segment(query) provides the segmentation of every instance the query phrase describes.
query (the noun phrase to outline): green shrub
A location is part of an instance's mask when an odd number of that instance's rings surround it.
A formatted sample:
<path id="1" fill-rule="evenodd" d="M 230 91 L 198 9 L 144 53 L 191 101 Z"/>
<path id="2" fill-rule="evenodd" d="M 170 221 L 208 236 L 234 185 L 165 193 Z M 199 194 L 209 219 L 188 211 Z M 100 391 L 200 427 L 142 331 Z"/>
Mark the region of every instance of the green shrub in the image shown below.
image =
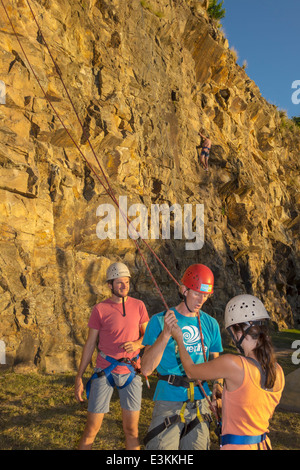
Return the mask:
<path id="1" fill-rule="evenodd" d="M 296 116 L 292 117 L 292 120 L 297 127 L 300 127 L 300 117 L 294 117 Z"/>
<path id="2" fill-rule="evenodd" d="M 208 10 L 207 10 L 210 17 L 215 19 L 218 20 L 219 20 L 225 17 L 226 12 L 224 8 L 223 7 L 224 1 L 222 1 L 219 3 L 218 4 L 218 0 L 210 0 Z"/>

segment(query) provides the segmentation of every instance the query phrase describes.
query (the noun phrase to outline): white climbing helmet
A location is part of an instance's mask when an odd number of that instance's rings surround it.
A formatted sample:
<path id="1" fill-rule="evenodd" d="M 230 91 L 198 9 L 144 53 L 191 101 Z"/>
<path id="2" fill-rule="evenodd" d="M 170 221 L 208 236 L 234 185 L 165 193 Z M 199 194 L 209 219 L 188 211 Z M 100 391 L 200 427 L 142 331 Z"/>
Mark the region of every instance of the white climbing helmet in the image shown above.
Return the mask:
<path id="1" fill-rule="evenodd" d="M 124 264 L 120 262 L 115 262 L 108 267 L 106 274 L 106 280 L 107 282 L 121 277 L 131 277 L 128 267 Z"/>
<path id="2" fill-rule="evenodd" d="M 242 294 L 234 297 L 227 303 L 225 311 L 225 327 L 226 329 L 231 326 L 236 324 L 248 322 L 258 322 L 256 321 L 271 319 L 265 308 L 263 304 L 259 299 L 254 296 L 246 294 Z"/>

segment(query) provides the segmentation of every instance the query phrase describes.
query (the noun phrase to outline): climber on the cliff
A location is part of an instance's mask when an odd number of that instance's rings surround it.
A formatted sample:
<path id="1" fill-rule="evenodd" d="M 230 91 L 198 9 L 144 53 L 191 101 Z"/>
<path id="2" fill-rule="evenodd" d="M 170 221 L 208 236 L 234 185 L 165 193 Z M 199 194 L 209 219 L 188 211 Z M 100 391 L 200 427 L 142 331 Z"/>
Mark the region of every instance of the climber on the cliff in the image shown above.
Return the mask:
<path id="1" fill-rule="evenodd" d="M 138 426 L 142 394 L 142 384 L 141 377 L 135 373 L 135 369 L 139 367 L 139 352 L 142 347 L 143 337 L 149 318 L 146 308 L 143 302 L 128 296 L 130 285 L 130 274 L 127 266 L 118 262 L 110 265 L 107 271 L 107 282 L 111 292 L 111 297 L 94 306 L 88 323 L 89 329 L 88 337 L 83 350 L 81 361 L 75 381 L 75 396 L 78 402 L 82 402 L 84 389 L 82 379 L 83 374 L 90 363 L 96 346 L 98 346 L 98 353 L 95 371 L 87 385 L 87 395 L 89 395 L 87 423 L 79 444 L 79 450 L 91 449 L 95 438 L 101 427 L 104 415 L 108 411 L 115 384 L 118 390 L 122 411 L 123 425 L 127 450 L 139 450 Z"/>
<path id="2" fill-rule="evenodd" d="M 178 323 L 183 332 L 185 345 L 193 361 L 198 364 L 204 362 L 209 356 L 218 357 L 222 350 L 222 346 L 219 325 L 215 319 L 201 310 L 203 304 L 213 292 L 214 278 L 212 271 L 206 266 L 201 264 L 193 264 L 185 272 L 182 279 L 182 288 L 180 292 L 182 300 L 178 306 L 152 316 L 147 327 L 143 341 L 145 348 L 141 363 L 141 369 L 144 374 L 151 374 L 153 370 L 157 369 L 159 379 L 157 385 L 154 396 L 155 402 L 150 427 L 144 442 L 147 450 L 205 450 L 209 449 L 210 435 L 209 428 L 211 420 L 210 410 L 205 395 L 211 394 L 207 384 L 203 385 L 205 393 L 192 381 L 187 378 L 180 361 L 175 342 L 171 336 L 172 327 Z M 213 400 L 219 398 L 221 393 L 220 384 L 216 382 L 213 386 Z"/>
<path id="3" fill-rule="evenodd" d="M 205 170 L 206 171 L 208 171 L 208 163 L 209 155 L 211 147 L 211 141 L 209 137 L 210 136 L 204 136 L 200 131 L 199 134 L 202 139 L 204 139 L 204 141 L 201 146 L 201 152 L 199 156 L 200 162 L 200 163 Z"/>

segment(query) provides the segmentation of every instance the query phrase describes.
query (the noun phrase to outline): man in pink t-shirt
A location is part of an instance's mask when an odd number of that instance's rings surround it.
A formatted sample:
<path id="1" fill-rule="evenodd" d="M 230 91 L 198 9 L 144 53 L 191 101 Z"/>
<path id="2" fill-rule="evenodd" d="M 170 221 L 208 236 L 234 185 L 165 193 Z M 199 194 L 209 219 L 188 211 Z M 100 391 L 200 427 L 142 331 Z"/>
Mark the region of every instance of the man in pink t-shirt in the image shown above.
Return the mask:
<path id="1" fill-rule="evenodd" d="M 85 429 L 79 444 L 79 449 L 91 449 L 95 438 L 101 427 L 104 415 L 109 411 L 109 405 L 115 384 L 118 390 L 122 409 L 123 425 L 127 450 L 139 450 L 138 426 L 142 394 L 142 384 L 141 377 L 133 372 L 133 367 L 125 364 L 133 360 L 137 368 L 140 366 L 138 355 L 140 351 L 144 334 L 149 318 L 146 308 L 143 302 L 128 296 L 130 285 L 130 274 L 127 266 L 122 263 L 114 263 L 107 269 L 107 281 L 111 291 L 110 298 L 94 306 L 88 323 L 89 331 L 88 338 L 83 350 L 81 362 L 75 381 L 75 396 L 78 402 L 83 401 L 82 395 L 84 390 L 82 377 L 92 358 L 96 345 L 98 346 L 95 374 L 90 382 L 90 389 L 87 422 Z M 124 364 L 115 363 L 116 359 Z"/>

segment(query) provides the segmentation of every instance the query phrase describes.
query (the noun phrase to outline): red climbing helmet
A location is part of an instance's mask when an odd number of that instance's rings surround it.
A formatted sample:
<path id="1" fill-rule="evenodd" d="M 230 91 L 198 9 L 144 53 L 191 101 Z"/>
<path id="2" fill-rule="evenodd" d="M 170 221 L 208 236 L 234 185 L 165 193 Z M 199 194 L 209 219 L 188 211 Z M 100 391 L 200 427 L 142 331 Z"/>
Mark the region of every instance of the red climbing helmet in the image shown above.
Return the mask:
<path id="1" fill-rule="evenodd" d="M 194 264 L 187 268 L 183 276 L 181 281 L 185 287 L 201 293 L 208 294 L 212 294 L 213 292 L 214 280 L 214 276 L 211 270 L 206 266 L 202 264 Z"/>

